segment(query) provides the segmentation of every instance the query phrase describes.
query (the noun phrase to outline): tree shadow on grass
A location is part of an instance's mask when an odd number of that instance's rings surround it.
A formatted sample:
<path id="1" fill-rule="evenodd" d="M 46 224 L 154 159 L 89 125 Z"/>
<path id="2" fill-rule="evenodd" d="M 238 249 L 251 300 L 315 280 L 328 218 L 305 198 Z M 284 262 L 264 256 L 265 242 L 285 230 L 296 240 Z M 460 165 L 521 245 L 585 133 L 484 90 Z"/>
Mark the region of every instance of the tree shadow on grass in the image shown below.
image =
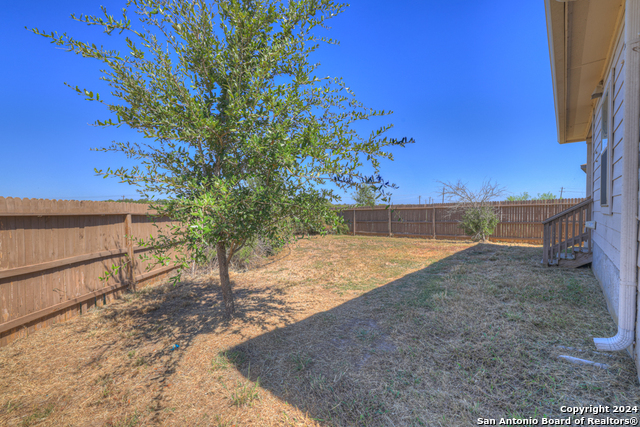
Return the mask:
<path id="1" fill-rule="evenodd" d="M 259 324 L 265 331 L 273 328 L 272 322 L 284 322 L 290 312 L 283 297 L 283 291 L 277 287 L 241 288 L 235 290 L 237 314 L 232 321 L 224 319 L 224 306 L 219 285 L 207 277 L 184 281 L 176 285 L 167 284 L 145 288 L 137 292 L 125 294 L 123 300 L 101 308 L 100 322 L 107 325 L 107 329 L 118 329 L 120 333 L 108 335 L 111 339 L 103 340 L 91 349 L 92 356 L 77 367 L 81 370 L 94 368 L 104 371 L 101 381 L 107 386 L 116 378 L 129 376 L 136 367 L 144 368 L 144 380 L 138 381 L 150 395 L 147 399 L 149 408 L 154 411 L 151 420 L 162 424 L 164 417 L 160 409 L 166 409 L 166 387 L 178 370 L 182 360 L 199 336 L 221 334 L 242 334 L 242 325 Z M 79 333 L 91 333 L 91 330 L 78 330 Z M 95 327 L 87 323 L 86 328 Z M 115 353 L 123 356 L 114 358 Z M 128 360 L 121 357 L 128 354 Z"/>
<path id="2" fill-rule="evenodd" d="M 300 322 L 266 333 L 232 348 L 233 362 L 241 373 L 282 400 L 297 407 L 321 423 L 331 425 L 475 425 L 478 417 L 489 418 L 550 415 L 565 416 L 559 410 L 561 401 L 583 405 L 619 401 L 620 396 L 629 395 L 629 405 L 639 394 L 633 391 L 633 363 L 623 358 L 619 360 L 619 372 L 569 367 L 555 358 L 554 345 L 560 343 L 589 349 L 591 336 L 611 334 L 616 329 L 602 302 L 602 295 L 590 270 L 544 269 L 540 264 L 540 248 L 478 244 L 324 312 L 314 314 Z M 603 382 L 608 384 L 606 390 L 596 385 Z"/>

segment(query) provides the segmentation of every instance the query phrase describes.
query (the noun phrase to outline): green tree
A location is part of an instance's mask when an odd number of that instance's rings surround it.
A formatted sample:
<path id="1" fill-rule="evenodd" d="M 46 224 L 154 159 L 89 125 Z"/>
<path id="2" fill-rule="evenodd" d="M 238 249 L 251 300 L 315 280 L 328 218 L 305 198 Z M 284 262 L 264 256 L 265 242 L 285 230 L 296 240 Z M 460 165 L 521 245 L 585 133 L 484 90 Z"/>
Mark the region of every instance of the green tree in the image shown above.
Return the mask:
<path id="1" fill-rule="evenodd" d="M 528 192 L 522 192 L 521 194 L 508 196 L 506 199 L 508 201 L 514 201 L 537 200 L 552 200 L 557 198 L 553 193 L 549 192 L 543 193 L 538 193 L 537 197 L 531 197 Z"/>
<path id="2" fill-rule="evenodd" d="M 358 188 L 356 192 L 352 194 L 355 204 L 359 206 L 368 206 L 372 207 L 375 206 L 376 200 L 376 196 L 373 187 L 370 185 L 365 185 Z"/>
<path id="3" fill-rule="evenodd" d="M 512 195 L 507 197 L 506 200 L 509 201 L 524 201 L 529 200 L 531 196 L 527 193 L 529 192 L 522 192 L 521 194 L 517 195 Z"/>
<path id="4" fill-rule="evenodd" d="M 343 12 L 346 6 L 330 0 L 129 0 L 120 18 L 109 14 L 103 6 L 101 16 L 71 15 L 74 20 L 96 27 L 126 44 L 124 52 L 76 39 L 68 35 L 31 30 L 76 54 L 103 62 L 103 80 L 112 88 L 110 96 L 100 96 L 96 91 L 70 86 L 87 100 L 104 103 L 112 115 L 94 124 L 104 127 L 127 125 L 141 133 L 146 143 L 118 142 L 98 150 L 120 152 L 137 161 L 137 166 L 95 171 L 105 177 L 111 176 L 138 187 L 142 198 L 158 195 L 169 200 L 167 204 L 156 206 L 159 215 L 167 216 L 181 223 L 152 241 L 157 262 L 169 263 L 168 248 L 181 248 L 175 260 L 184 270 L 192 260 L 203 261 L 215 247 L 226 316 L 232 316 L 235 307 L 228 271 L 229 260 L 246 242 L 259 235 L 279 239 L 282 222 L 293 217 L 308 226 L 339 222 L 329 203 L 340 198 L 323 184 L 330 182 L 343 191 L 365 183 L 383 191 L 392 185 L 379 176 L 380 159 L 393 159 L 385 148 L 414 142 L 383 137 L 393 125 L 386 125 L 361 138 L 351 125 L 355 122 L 390 113 L 365 108 L 341 79 L 317 76 L 317 65 L 309 60 L 321 42 L 336 43 L 313 33 L 326 25 L 326 20 Z M 374 174 L 366 179 L 358 170 L 368 164 Z M 128 18 L 133 12 L 138 20 Z"/>
<path id="5" fill-rule="evenodd" d="M 535 200 L 552 200 L 556 199 L 556 197 L 553 193 L 549 192 L 548 192 L 540 194 L 539 192 Z"/>

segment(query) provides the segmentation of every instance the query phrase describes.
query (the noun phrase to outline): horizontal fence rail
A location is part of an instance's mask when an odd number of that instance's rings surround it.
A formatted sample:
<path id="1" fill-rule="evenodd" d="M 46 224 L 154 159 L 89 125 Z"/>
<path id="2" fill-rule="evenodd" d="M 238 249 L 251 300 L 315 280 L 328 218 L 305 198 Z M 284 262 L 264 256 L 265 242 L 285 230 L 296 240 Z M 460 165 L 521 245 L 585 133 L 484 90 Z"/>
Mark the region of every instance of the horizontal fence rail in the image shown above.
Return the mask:
<path id="1" fill-rule="evenodd" d="M 151 248 L 134 245 L 136 240 L 158 235 L 158 227 L 174 225 L 168 218 L 155 218 L 156 226 L 148 215 L 153 213 L 146 204 L 9 198 L 0 197 L 0 346 L 42 328 L 86 312 L 89 308 L 106 304 L 128 287 L 145 284 L 150 280 L 173 270 L 173 266 L 155 267 L 149 271 L 150 261 L 140 259 L 140 255 Z M 114 266 L 120 267 L 117 274 L 107 280 L 99 280 Z"/>
<path id="2" fill-rule="evenodd" d="M 456 209 L 454 203 L 441 203 L 443 204 L 399 205 L 368 207 L 342 208 L 337 211 L 349 226 L 349 232 L 355 235 L 369 235 L 417 237 L 440 239 L 470 239 L 459 226 L 463 213 L 463 209 Z M 489 206 L 495 207 L 500 220 L 495 231 L 488 239 L 494 241 L 522 242 L 536 244 L 543 244 L 544 225 L 543 221 L 585 200 L 572 198 L 551 200 L 489 202 Z"/>

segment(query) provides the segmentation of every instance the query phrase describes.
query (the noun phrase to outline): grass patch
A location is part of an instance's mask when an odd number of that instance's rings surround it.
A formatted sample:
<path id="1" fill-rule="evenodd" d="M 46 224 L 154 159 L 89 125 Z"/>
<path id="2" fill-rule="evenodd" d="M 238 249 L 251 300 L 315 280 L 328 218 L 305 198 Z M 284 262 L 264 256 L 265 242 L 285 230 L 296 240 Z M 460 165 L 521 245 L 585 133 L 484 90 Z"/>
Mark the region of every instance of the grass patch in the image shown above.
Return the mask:
<path id="1" fill-rule="evenodd" d="M 41 422 L 47 418 L 53 413 L 54 409 L 54 404 L 49 404 L 42 408 L 37 410 L 22 420 L 21 427 L 28 427 Z"/>
<path id="2" fill-rule="evenodd" d="M 415 295 L 411 295 L 409 300 L 412 305 L 419 307 L 433 308 L 433 297 L 445 291 L 443 284 L 443 279 L 439 277 L 427 277 L 420 283 L 419 288 Z"/>
<path id="3" fill-rule="evenodd" d="M 146 365 L 146 361 L 144 357 L 138 357 L 133 364 L 136 367 L 138 367 Z"/>
<path id="4" fill-rule="evenodd" d="M 220 352 L 216 355 L 212 361 L 212 368 L 214 371 L 219 370 L 223 370 L 227 369 L 230 365 L 238 367 L 244 364 L 246 360 L 246 357 L 244 352 L 240 350 L 225 350 Z"/>
<path id="5" fill-rule="evenodd" d="M 312 358 L 304 352 L 299 352 L 291 355 L 291 360 L 296 371 L 303 371 L 308 368 L 312 361 Z"/>
<path id="6" fill-rule="evenodd" d="M 113 422 L 106 424 L 110 427 L 134 427 L 139 425 L 140 421 L 140 415 L 136 412 L 132 414 L 128 414 L 121 418 L 120 418 Z"/>
<path id="7" fill-rule="evenodd" d="M 260 398 L 259 394 L 260 382 L 259 376 L 254 383 L 250 384 L 246 381 L 239 382 L 236 388 L 231 395 L 231 399 L 232 405 L 237 407 L 246 406 L 251 406 Z M 250 368 L 247 375 L 250 376 Z"/>

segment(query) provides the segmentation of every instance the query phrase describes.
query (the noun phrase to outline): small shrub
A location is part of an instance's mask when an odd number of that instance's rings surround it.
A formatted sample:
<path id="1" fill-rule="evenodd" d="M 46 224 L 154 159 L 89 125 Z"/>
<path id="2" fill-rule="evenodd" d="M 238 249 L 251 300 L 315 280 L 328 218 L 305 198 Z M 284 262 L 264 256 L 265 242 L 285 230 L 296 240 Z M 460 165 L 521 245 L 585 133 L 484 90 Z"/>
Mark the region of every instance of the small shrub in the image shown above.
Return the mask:
<path id="1" fill-rule="evenodd" d="M 340 235 L 350 234 L 349 224 L 343 222 L 336 226 L 334 230 L 330 231 L 334 233 Z"/>
<path id="2" fill-rule="evenodd" d="M 460 223 L 460 226 L 466 234 L 470 236 L 475 241 L 481 241 L 486 242 L 489 235 L 493 234 L 499 222 L 499 218 L 494 208 L 486 206 L 467 208 Z"/>

